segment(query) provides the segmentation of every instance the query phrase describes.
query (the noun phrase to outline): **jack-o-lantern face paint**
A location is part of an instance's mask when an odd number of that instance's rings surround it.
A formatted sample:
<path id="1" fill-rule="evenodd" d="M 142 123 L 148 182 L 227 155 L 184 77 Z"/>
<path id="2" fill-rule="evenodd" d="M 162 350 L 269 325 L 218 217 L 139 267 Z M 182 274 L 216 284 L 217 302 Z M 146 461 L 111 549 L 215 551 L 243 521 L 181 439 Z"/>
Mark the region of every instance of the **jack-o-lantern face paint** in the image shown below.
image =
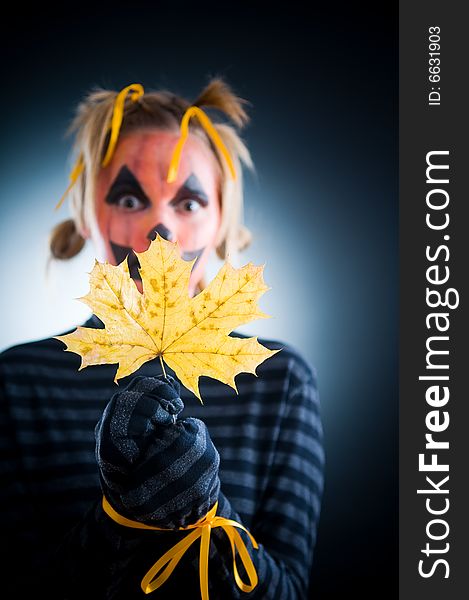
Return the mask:
<path id="1" fill-rule="evenodd" d="M 128 134 L 120 139 L 111 163 L 99 173 L 97 184 L 96 201 L 97 229 L 91 234 L 98 254 L 112 264 L 117 265 L 128 255 L 130 273 L 140 291 L 142 287 L 138 271 L 138 262 L 132 250 L 143 253 L 158 233 L 168 241 L 178 241 L 182 257 L 186 260 L 198 259 L 192 268 L 189 293 L 193 295 L 196 286 L 203 275 L 208 258 L 215 245 L 221 219 L 219 192 L 220 180 L 215 157 L 203 141 L 192 135 L 188 137 L 181 158 L 176 181 L 170 184 L 166 181 L 173 150 L 179 138 L 179 133 L 155 130 L 146 130 Z"/>

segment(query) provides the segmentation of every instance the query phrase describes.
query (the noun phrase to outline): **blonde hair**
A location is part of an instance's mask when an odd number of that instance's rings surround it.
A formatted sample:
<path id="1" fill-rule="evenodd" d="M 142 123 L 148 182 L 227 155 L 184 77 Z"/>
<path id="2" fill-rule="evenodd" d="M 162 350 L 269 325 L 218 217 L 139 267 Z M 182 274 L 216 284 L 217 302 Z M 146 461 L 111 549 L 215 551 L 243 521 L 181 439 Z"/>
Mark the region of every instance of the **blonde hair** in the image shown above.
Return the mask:
<path id="1" fill-rule="evenodd" d="M 90 92 L 78 106 L 75 116 L 66 134 L 75 134 L 74 151 L 83 157 L 84 169 L 69 193 L 72 218 L 56 225 L 50 235 L 49 242 L 51 257 L 64 260 L 74 257 L 83 247 L 86 240 L 79 234 L 95 222 L 95 186 L 105 152 L 109 142 L 109 125 L 118 92 L 98 88 Z M 195 101 L 191 102 L 166 90 L 145 92 L 136 102 L 126 102 L 119 136 L 140 129 L 153 128 L 178 131 L 183 114 L 191 106 L 221 110 L 240 130 L 249 120 L 243 106 L 247 101 L 235 95 L 231 89 L 222 79 L 217 77 L 210 80 Z M 226 163 L 219 155 L 213 143 L 196 119 L 190 121 L 190 131 L 206 141 L 216 158 L 221 173 L 221 223 L 216 245 L 216 253 L 220 259 L 233 258 L 251 243 L 252 235 L 243 222 L 243 189 L 242 164 L 255 171 L 249 151 L 233 126 L 222 123 L 213 124 L 231 156 L 237 178 L 233 181 Z M 199 290 L 206 285 L 201 282 Z"/>

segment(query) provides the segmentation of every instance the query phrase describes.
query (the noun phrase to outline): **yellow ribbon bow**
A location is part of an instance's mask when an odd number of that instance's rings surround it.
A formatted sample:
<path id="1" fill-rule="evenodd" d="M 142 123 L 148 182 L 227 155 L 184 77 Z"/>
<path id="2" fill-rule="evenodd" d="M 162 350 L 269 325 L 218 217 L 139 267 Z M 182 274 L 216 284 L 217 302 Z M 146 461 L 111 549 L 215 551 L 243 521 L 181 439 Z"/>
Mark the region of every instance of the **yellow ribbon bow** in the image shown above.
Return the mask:
<path id="1" fill-rule="evenodd" d="M 250 532 L 241 524 L 233 520 L 222 517 L 216 515 L 218 501 L 205 516 L 194 524 L 176 529 L 179 530 L 194 530 L 171 548 L 151 567 L 142 580 L 141 587 L 145 594 L 149 594 L 160 587 L 170 576 L 184 554 L 193 543 L 200 537 L 201 541 L 199 563 L 200 587 L 202 600 L 209 600 L 208 585 L 208 564 L 211 528 L 222 527 L 230 541 L 233 557 L 233 570 L 235 579 L 238 586 L 243 592 L 250 592 L 258 585 L 258 577 L 254 565 L 243 540 L 235 528 L 240 528 L 248 534 L 254 547 L 258 550 L 258 544 Z M 116 512 L 111 506 L 105 496 L 103 496 L 102 507 L 109 517 L 119 524 L 132 528 L 165 531 L 169 529 L 151 526 L 125 518 Z M 236 551 L 238 551 L 249 578 L 249 584 L 244 583 L 239 575 L 236 563 Z"/>
<path id="2" fill-rule="evenodd" d="M 180 129 L 180 138 L 174 150 L 169 169 L 167 180 L 168 184 L 174 182 L 176 178 L 181 154 L 189 132 L 188 126 L 190 120 L 193 116 L 197 116 L 201 124 L 218 149 L 223 155 L 227 163 L 231 173 L 232 178 L 236 180 L 236 172 L 230 155 L 220 136 L 206 114 L 199 108 L 195 106 L 191 106 L 186 111 L 182 119 Z"/>

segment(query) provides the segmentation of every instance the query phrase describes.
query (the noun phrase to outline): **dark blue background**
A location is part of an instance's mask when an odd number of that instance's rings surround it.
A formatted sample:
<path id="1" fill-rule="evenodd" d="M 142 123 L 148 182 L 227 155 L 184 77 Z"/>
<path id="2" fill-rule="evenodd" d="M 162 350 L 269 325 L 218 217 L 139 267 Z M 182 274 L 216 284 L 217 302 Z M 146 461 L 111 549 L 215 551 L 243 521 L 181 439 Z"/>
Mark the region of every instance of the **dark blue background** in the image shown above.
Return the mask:
<path id="1" fill-rule="evenodd" d="M 295 268 L 304 271 L 304 288 L 283 292 L 286 298 L 300 294 L 307 309 L 309 296 L 314 299 L 310 307 L 314 329 L 300 323 L 311 345 L 304 351 L 318 369 L 326 443 L 326 481 L 312 581 L 312 599 L 335 598 L 343 592 L 363 598 L 397 597 L 398 420 L 397 353 L 398 287 L 397 70 L 397 7 L 370 12 L 344 2 L 326 9 L 310 3 L 309 11 L 292 1 L 277 11 L 272 3 L 231 2 L 231 10 L 221 3 L 180 3 L 172 9 L 164 2 L 93 5 L 77 3 L 47 15 L 35 9 L 11 17 L 3 26 L 2 53 L 3 73 L 1 165 L 4 190 L 28 174 L 29 149 L 40 140 L 46 161 L 64 163 L 70 145 L 62 137 L 78 99 L 95 84 L 116 89 L 137 81 L 154 88 L 166 87 L 191 98 L 196 96 L 211 75 L 222 75 L 240 95 L 250 100 L 252 121 L 244 135 L 256 163 L 258 178 L 247 179 L 246 196 L 258 196 L 253 214 L 264 215 L 271 226 L 264 241 L 274 260 L 284 234 L 294 246 Z M 1 211 L 5 216 L 11 203 L 22 199 L 3 196 Z"/>

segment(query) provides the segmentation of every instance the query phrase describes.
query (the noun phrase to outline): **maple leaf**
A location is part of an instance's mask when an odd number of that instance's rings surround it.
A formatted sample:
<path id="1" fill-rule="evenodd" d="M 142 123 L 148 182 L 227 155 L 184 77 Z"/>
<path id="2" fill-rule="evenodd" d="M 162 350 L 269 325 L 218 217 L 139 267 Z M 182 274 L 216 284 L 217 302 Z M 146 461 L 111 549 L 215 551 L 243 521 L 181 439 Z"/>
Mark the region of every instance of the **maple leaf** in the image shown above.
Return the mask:
<path id="1" fill-rule="evenodd" d="M 269 350 L 258 342 L 256 338 L 236 338 L 228 335 L 235 327 L 253 320 L 270 317 L 258 308 L 257 301 L 268 289 L 263 280 L 263 266 L 254 266 L 251 262 L 237 270 L 226 261 L 210 284 L 194 298 L 189 297 L 188 288 L 192 267 L 196 259 L 187 262 L 181 258 L 179 245 L 157 235 L 145 252 L 135 253 L 139 261 L 143 292 L 139 292 L 130 276 L 127 259 L 117 266 L 96 261 L 90 275 L 90 292 L 79 300 L 87 304 L 105 325 L 105 329 L 78 327 L 73 333 L 54 337 L 67 345 L 66 351 L 78 353 L 83 358 L 79 370 L 91 365 L 119 363 L 114 381 L 130 375 L 147 361 L 159 356 L 164 373 L 163 360 L 176 374 L 184 386 L 190 390 L 203 402 L 199 392 L 198 381 L 200 376 L 208 376 L 231 386 L 238 393 L 234 377 L 241 372 L 255 373 L 256 366 L 281 350 Z"/>

